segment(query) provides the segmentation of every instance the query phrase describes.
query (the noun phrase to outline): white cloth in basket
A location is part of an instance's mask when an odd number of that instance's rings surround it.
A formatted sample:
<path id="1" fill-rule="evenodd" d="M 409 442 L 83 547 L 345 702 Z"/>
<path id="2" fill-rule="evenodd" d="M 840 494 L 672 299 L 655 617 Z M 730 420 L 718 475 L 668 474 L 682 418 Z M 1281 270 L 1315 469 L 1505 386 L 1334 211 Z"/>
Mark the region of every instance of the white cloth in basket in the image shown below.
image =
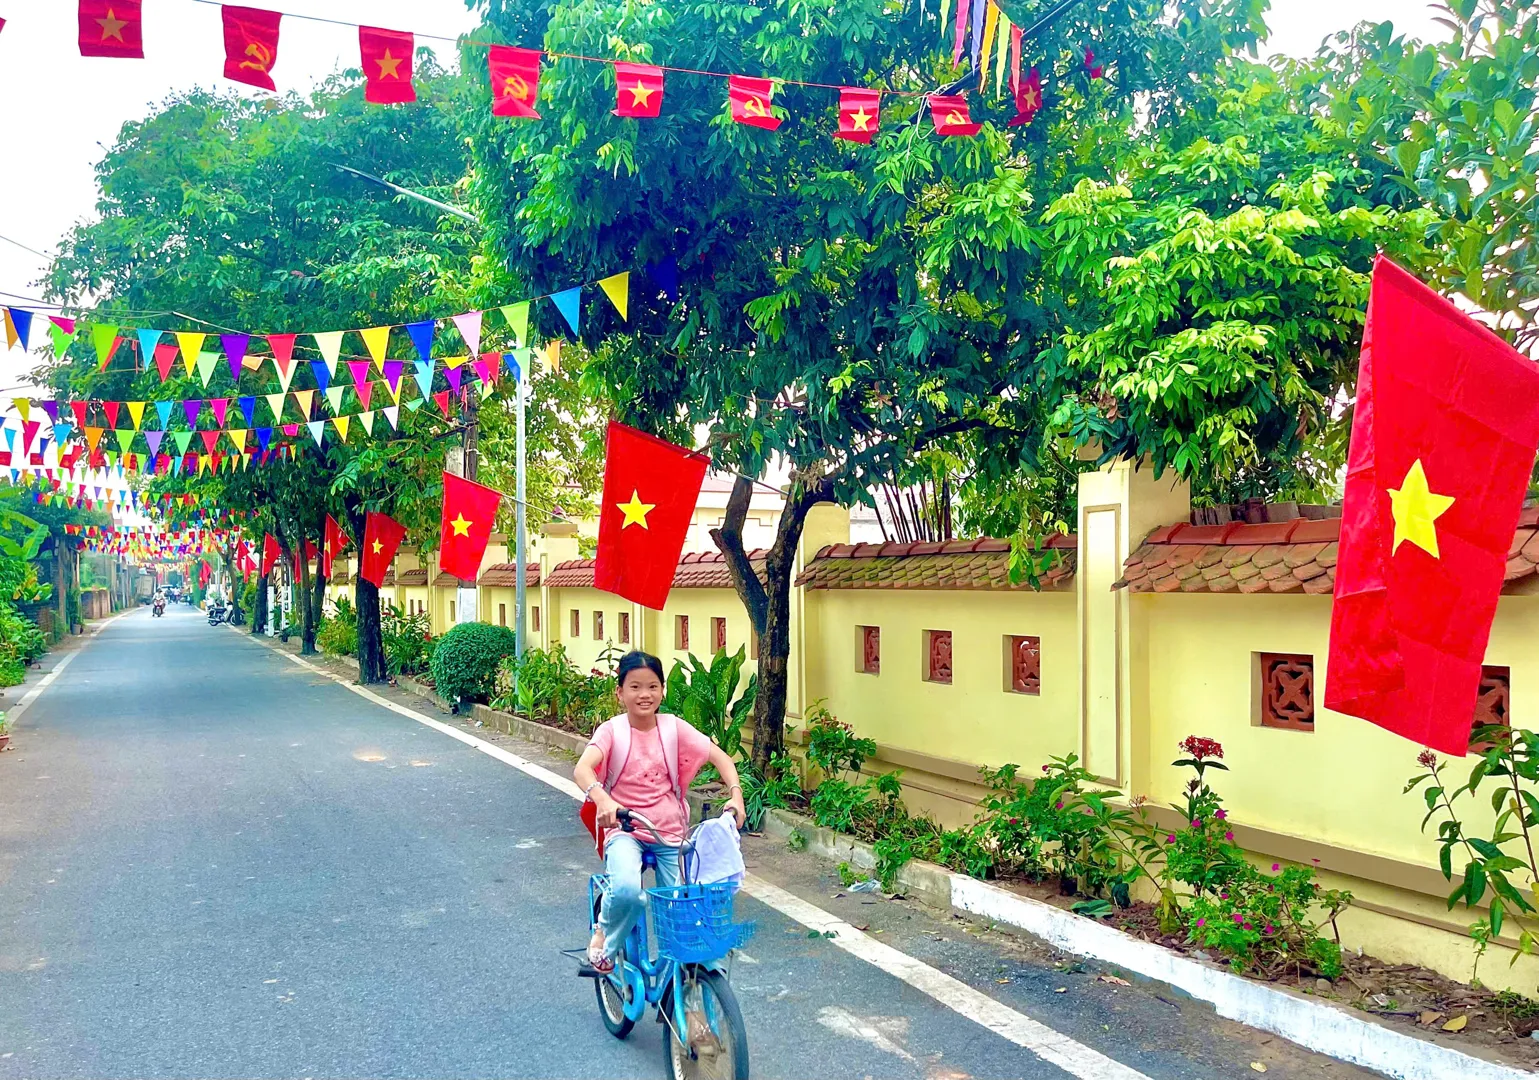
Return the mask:
<path id="1" fill-rule="evenodd" d="M 734 818 L 728 814 L 706 820 L 695 834 L 696 880 L 700 883 L 741 883 L 745 874 L 745 867 L 741 852 L 739 835 Z"/>

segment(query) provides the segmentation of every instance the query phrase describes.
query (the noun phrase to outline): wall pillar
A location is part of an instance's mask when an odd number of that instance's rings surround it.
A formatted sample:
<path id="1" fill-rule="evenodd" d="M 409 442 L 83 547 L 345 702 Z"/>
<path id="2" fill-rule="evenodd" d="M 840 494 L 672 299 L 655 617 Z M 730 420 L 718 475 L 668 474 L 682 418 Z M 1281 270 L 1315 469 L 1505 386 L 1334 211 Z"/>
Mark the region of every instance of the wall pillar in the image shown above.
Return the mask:
<path id="1" fill-rule="evenodd" d="M 786 710 L 788 717 L 801 718 L 809 701 L 807 681 L 808 634 L 817 632 L 815 627 L 809 628 L 806 589 L 793 588 L 790 599 L 791 629 L 790 633 L 791 647 L 788 662 L 788 681 Z M 803 531 L 796 557 L 793 578 L 798 577 L 824 546 L 850 543 L 850 514 L 848 508 L 833 503 L 822 503 L 811 508 L 804 519 Z"/>
<path id="2" fill-rule="evenodd" d="M 1078 477 L 1078 540 L 1076 584 L 1079 621 L 1080 696 L 1079 751 L 1084 766 L 1112 786 L 1134 793 L 1147 787 L 1147 649 L 1144 628 L 1135 624 L 1128 592 L 1111 588 L 1121 577 L 1126 559 L 1150 532 L 1162 525 L 1189 520 L 1190 487 L 1169 470 L 1157 480 L 1150 465 L 1118 461 Z"/>

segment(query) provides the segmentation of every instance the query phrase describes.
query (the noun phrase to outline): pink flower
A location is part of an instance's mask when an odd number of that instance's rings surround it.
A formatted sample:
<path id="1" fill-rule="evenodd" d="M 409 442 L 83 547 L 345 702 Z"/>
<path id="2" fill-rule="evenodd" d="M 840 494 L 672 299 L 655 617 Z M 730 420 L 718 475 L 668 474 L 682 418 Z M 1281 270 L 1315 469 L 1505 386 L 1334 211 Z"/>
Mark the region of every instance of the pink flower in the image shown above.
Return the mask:
<path id="1" fill-rule="evenodd" d="M 1248 930 L 1253 929 L 1252 924 L 1248 922 L 1243 922 L 1243 929 Z"/>
<path id="2" fill-rule="evenodd" d="M 1227 819 L 1227 812 L 1223 809 L 1218 809 L 1215 813 L 1215 818 L 1220 821 Z"/>
<path id="3" fill-rule="evenodd" d="M 1239 923 L 1243 922 L 1243 916 L 1239 913 L 1235 913 L 1232 917 L 1234 922 Z"/>
<path id="4" fill-rule="evenodd" d="M 1045 764 L 1041 766 L 1041 770 L 1045 773 L 1049 771 L 1049 764 Z"/>
<path id="5" fill-rule="evenodd" d="M 1177 839 L 1176 834 L 1168 834 L 1166 841 L 1168 843 L 1175 843 Z"/>
<path id="6" fill-rule="evenodd" d="M 1436 755 L 1431 749 L 1423 749 L 1419 754 L 1417 758 L 1418 765 L 1428 768 L 1434 768 L 1438 762 Z"/>
<path id="7" fill-rule="evenodd" d="M 1190 827 L 1195 829 L 1201 827 L 1201 821 L 1197 818 L 1192 819 Z"/>
<path id="8" fill-rule="evenodd" d="M 1220 893 L 1220 898 L 1225 900 L 1229 899 L 1229 894 L 1225 891 Z"/>
<path id="9" fill-rule="evenodd" d="M 1061 801 L 1055 802 L 1055 809 L 1061 809 L 1064 807 L 1064 803 Z"/>
<path id="10" fill-rule="evenodd" d="M 1280 869 L 1280 863 L 1274 863 L 1271 867 L 1272 872 L 1278 872 Z"/>
<path id="11" fill-rule="evenodd" d="M 1267 923 L 1264 928 L 1264 934 L 1271 935 L 1275 933 L 1275 928 L 1273 924 Z"/>
<path id="12" fill-rule="evenodd" d="M 1201 928 L 1205 926 L 1206 920 L 1203 918 L 1198 918 L 1195 923 L 1196 927 Z"/>
<path id="13" fill-rule="evenodd" d="M 1234 833 L 1231 831 L 1226 831 L 1225 836 L 1225 840 L 1232 842 L 1234 839 Z"/>
<path id="14" fill-rule="evenodd" d="M 1195 760 L 1202 761 L 1209 758 L 1218 759 L 1223 759 L 1223 749 L 1220 743 L 1213 739 L 1196 736 L 1189 736 L 1180 743 L 1178 748 Z"/>

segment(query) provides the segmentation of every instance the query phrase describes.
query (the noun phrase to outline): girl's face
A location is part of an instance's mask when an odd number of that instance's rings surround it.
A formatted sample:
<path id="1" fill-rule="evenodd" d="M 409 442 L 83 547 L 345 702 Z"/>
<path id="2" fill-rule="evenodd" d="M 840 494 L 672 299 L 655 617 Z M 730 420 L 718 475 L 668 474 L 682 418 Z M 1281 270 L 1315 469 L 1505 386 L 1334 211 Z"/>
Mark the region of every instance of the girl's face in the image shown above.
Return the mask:
<path id="1" fill-rule="evenodd" d="M 655 713 L 659 707 L 663 696 L 663 685 L 656 673 L 646 667 L 628 672 L 617 692 L 621 703 L 628 713 L 638 715 L 647 715 Z"/>

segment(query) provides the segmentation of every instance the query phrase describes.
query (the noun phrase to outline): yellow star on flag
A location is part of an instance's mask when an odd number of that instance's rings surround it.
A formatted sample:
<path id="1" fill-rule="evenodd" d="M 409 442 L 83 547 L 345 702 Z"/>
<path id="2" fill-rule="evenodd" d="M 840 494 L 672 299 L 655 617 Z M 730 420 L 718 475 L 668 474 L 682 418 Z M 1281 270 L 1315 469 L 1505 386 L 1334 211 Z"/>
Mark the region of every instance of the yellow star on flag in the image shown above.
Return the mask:
<path id="1" fill-rule="evenodd" d="M 380 69 L 379 78 L 387 77 L 400 78 L 398 68 L 403 58 L 393 57 L 387 47 L 383 55 L 375 59 Z"/>
<path id="2" fill-rule="evenodd" d="M 377 539 L 372 542 L 372 550 L 373 554 L 377 555 L 382 553 L 382 543 Z"/>
<path id="3" fill-rule="evenodd" d="M 453 531 L 451 535 L 458 536 L 468 536 L 469 529 L 473 522 L 466 520 L 461 513 L 450 523 Z"/>
<path id="4" fill-rule="evenodd" d="M 647 106 L 651 95 L 656 90 L 645 86 L 642 82 L 638 80 L 637 84 L 629 89 L 633 96 L 633 106 Z"/>
<path id="5" fill-rule="evenodd" d="M 1392 554 L 1396 552 L 1402 543 L 1408 541 L 1436 558 L 1440 558 L 1436 527 L 1434 523 L 1457 501 L 1452 497 L 1434 493 L 1430 490 L 1421 459 L 1417 460 L 1411 465 L 1400 489 L 1388 489 L 1395 526 L 1393 538 Z"/>
<path id="6" fill-rule="evenodd" d="M 636 524 L 648 529 L 647 514 L 655 508 L 655 504 L 645 504 L 640 501 L 638 491 L 634 488 L 630 503 L 620 503 L 616 504 L 624 515 L 623 528 Z"/>
<path id="7" fill-rule="evenodd" d="M 102 29 L 101 40 L 105 41 L 110 38 L 127 43 L 122 35 L 123 28 L 128 25 L 127 21 L 116 18 L 114 10 L 109 6 L 105 18 L 99 18 L 95 20 Z"/>
<path id="8" fill-rule="evenodd" d="M 865 131 L 869 130 L 869 121 L 873 117 L 861 107 L 855 112 L 850 114 L 854 130 L 859 131 Z"/>

